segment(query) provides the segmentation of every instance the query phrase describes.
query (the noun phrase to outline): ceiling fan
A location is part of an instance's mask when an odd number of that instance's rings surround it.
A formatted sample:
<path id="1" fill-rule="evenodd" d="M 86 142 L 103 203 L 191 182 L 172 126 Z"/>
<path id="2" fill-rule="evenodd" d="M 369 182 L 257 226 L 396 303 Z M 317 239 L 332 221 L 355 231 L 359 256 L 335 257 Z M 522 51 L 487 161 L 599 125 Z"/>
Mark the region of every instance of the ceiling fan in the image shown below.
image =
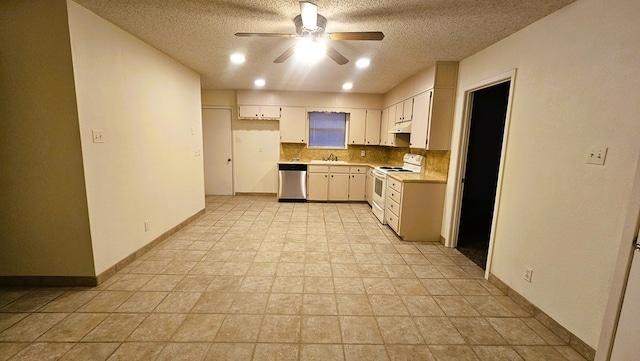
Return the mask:
<path id="1" fill-rule="evenodd" d="M 358 32 L 343 32 L 325 33 L 327 21 L 325 17 L 317 13 L 317 5 L 307 1 L 300 1 L 300 14 L 294 18 L 294 22 L 296 29 L 296 34 L 278 33 L 236 33 L 235 36 L 242 37 L 256 37 L 297 38 L 308 45 L 311 44 L 316 44 L 322 47 L 326 47 L 326 55 L 340 65 L 344 65 L 350 61 L 331 46 L 327 45 L 325 40 L 359 40 L 380 41 L 384 39 L 384 35 L 381 31 Z M 274 60 L 274 63 L 282 63 L 292 56 L 296 51 L 297 43 L 286 50 L 286 51 Z"/>

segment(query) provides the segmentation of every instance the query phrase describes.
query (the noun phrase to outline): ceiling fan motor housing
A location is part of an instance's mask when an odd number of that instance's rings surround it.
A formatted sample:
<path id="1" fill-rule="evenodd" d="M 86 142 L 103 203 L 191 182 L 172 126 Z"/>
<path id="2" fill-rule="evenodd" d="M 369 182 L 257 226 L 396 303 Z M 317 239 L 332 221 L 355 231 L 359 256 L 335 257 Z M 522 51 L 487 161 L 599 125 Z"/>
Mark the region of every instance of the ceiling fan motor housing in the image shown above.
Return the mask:
<path id="1" fill-rule="evenodd" d="M 302 23 L 302 15 L 297 15 L 294 19 L 296 30 L 296 35 L 303 37 L 309 35 L 313 35 L 317 37 L 324 35 L 327 21 L 325 17 L 319 14 L 317 16 L 317 27 L 315 30 L 311 30 L 304 27 Z"/>

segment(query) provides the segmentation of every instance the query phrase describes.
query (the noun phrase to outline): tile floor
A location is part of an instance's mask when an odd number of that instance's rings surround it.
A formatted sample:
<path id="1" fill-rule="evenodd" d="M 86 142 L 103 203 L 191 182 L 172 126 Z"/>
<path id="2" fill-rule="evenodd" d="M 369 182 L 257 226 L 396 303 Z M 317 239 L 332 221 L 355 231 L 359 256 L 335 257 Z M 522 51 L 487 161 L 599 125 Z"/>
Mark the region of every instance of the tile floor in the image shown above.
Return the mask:
<path id="1" fill-rule="evenodd" d="M 456 251 L 435 243 L 412 243 L 399 240 L 389 228 L 378 223 L 366 204 L 278 203 L 274 197 L 259 196 L 207 197 L 206 213 L 96 288 L 66 288 L 0 289 L 0 360 L 355 360 L 545 360 L 584 360 L 579 355 L 487 281 L 481 269 Z"/>

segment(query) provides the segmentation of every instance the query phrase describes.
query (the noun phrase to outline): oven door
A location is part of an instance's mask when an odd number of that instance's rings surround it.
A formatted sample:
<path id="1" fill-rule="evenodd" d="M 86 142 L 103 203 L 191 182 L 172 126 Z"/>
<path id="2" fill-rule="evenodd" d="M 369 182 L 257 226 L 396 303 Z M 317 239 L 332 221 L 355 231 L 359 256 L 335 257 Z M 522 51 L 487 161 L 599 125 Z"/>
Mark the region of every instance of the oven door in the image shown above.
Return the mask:
<path id="1" fill-rule="evenodd" d="M 372 173 L 374 180 L 372 196 L 372 210 L 375 216 L 385 225 L 384 214 L 385 208 L 386 186 L 386 174 L 374 170 Z"/>

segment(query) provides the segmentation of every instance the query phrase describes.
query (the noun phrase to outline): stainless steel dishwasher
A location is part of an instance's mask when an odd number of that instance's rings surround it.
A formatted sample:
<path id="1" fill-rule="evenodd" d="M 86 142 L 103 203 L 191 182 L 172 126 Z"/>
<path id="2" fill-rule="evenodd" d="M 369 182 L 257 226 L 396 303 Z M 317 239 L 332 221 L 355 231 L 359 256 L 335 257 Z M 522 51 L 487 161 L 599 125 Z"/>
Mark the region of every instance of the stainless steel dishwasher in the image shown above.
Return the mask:
<path id="1" fill-rule="evenodd" d="M 286 163 L 284 164 L 279 164 L 279 176 L 278 199 L 281 202 L 305 202 L 307 197 L 307 165 L 295 163 L 295 164 Z"/>

